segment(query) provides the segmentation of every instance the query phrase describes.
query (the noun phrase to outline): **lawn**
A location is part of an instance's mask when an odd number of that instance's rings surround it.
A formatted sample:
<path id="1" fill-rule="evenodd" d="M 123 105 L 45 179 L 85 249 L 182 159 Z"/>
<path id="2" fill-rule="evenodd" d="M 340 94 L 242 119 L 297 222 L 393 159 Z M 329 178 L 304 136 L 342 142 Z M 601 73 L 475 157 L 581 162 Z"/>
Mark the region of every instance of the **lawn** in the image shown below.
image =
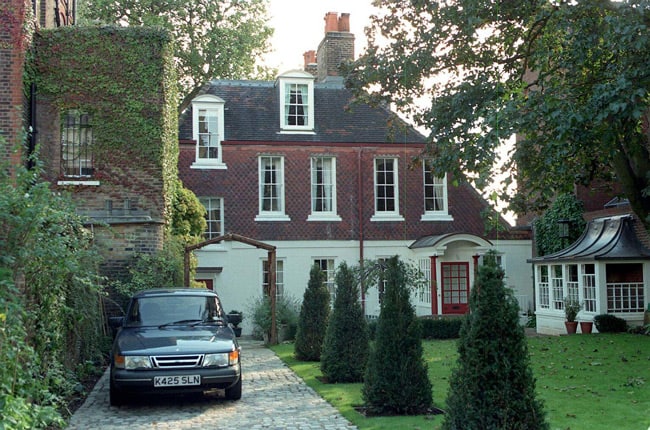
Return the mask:
<path id="1" fill-rule="evenodd" d="M 544 402 L 548 420 L 553 430 L 612 430 L 646 430 L 650 428 L 650 337 L 630 334 L 594 334 L 553 337 L 533 337 L 528 339 L 530 357 L 538 394 Z M 296 361 L 293 356 L 293 344 L 288 343 L 272 347 L 276 354 L 325 399 L 333 405 L 349 420 L 361 429 L 404 429 L 439 428 L 443 416 L 385 417 L 365 418 L 353 408 L 362 404 L 361 384 L 324 384 L 319 381 L 320 372 L 319 363 Z M 429 376 L 433 386 L 433 398 L 436 406 L 444 410 L 449 377 L 457 356 L 455 341 L 423 341 L 424 351 L 429 368 Z"/>

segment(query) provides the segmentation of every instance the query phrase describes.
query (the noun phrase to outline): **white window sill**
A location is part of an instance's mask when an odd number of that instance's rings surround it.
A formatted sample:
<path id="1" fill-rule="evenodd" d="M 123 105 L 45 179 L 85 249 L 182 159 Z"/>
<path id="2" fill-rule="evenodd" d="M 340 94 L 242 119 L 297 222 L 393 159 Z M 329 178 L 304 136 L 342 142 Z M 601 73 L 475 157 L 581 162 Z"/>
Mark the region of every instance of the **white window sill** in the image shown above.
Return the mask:
<path id="1" fill-rule="evenodd" d="M 254 221 L 267 222 L 275 222 L 280 221 L 282 222 L 291 220 L 289 216 L 285 214 L 259 214 L 255 217 Z"/>
<path id="2" fill-rule="evenodd" d="M 63 180 L 57 182 L 57 185 L 66 185 L 85 186 L 98 186 L 100 185 L 100 181 L 96 180 Z"/>
<path id="3" fill-rule="evenodd" d="M 223 170 L 227 169 L 227 165 L 225 163 L 219 162 L 218 162 L 195 161 L 190 167 L 192 169 L 206 169 Z"/>
<path id="4" fill-rule="evenodd" d="M 443 213 L 426 213 L 421 216 L 421 221 L 454 221 L 453 216 Z"/>
<path id="5" fill-rule="evenodd" d="M 376 214 L 371 217 L 370 221 L 375 222 L 389 222 L 404 221 L 404 217 L 398 214 Z"/>
<path id="6" fill-rule="evenodd" d="M 313 135 L 317 134 L 311 128 L 307 128 L 305 129 L 294 129 L 296 130 L 290 129 L 285 129 L 281 130 L 278 134 L 304 134 Z"/>
<path id="7" fill-rule="evenodd" d="M 323 214 L 315 213 L 308 215 L 307 221 L 340 221 L 342 220 L 340 216 L 336 214 Z"/>

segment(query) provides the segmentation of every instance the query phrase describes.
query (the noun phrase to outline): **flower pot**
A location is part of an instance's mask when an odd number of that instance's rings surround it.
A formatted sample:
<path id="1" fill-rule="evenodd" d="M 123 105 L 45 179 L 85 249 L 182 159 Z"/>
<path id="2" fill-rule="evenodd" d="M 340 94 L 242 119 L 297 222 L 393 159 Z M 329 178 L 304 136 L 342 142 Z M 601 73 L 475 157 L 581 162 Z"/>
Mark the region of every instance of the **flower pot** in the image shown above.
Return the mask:
<path id="1" fill-rule="evenodd" d="M 580 327 L 581 333 L 586 334 L 590 334 L 592 333 L 593 323 L 592 321 L 581 321 L 580 323 Z"/>
<path id="2" fill-rule="evenodd" d="M 565 325 L 567 333 L 568 334 L 575 334 L 577 331 L 578 322 L 576 321 L 565 321 Z"/>
<path id="3" fill-rule="evenodd" d="M 227 314 L 228 322 L 230 323 L 237 327 L 237 325 L 241 323 L 243 319 L 243 315 L 240 313 L 229 313 Z"/>

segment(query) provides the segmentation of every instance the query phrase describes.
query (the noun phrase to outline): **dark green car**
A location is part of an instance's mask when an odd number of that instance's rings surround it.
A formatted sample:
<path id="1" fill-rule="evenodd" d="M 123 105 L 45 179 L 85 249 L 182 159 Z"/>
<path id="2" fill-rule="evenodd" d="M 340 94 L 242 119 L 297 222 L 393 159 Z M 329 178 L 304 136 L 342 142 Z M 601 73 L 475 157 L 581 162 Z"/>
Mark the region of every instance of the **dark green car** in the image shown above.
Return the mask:
<path id="1" fill-rule="evenodd" d="M 125 317 L 114 319 L 112 323 L 118 328 L 112 350 L 110 377 L 110 405 L 121 405 L 133 394 L 166 394 L 203 392 L 217 389 L 225 391 L 226 399 L 237 400 L 241 398 L 242 386 L 240 348 L 217 294 L 207 289 L 184 288 L 140 291 L 131 298 Z"/>

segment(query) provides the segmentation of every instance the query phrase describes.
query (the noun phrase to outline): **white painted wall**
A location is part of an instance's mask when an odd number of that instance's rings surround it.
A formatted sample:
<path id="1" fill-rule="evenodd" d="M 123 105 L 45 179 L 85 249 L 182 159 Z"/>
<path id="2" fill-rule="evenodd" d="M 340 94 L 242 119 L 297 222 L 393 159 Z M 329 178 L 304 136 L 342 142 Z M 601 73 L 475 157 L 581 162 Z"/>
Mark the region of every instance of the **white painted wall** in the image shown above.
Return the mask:
<path id="1" fill-rule="evenodd" d="M 199 274 L 198 279 L 213 279 L 216 291 L 220 296 L 226 311 L 236 309 L 244 312 L 243 333 L 249 335 L 252 331 L 252 320 L 246 317 L 250 312 L 253 301 L 262 294 L 262 261 L 267 258 L 267 251 L 234 241 L 209 246 L 195 252 L 200 267 L 222 267 L 221 273 Z M 314 259 L 321 258 L 331 258 L 335 260 L 335 267 L 345 260 L 350 266 L 358 265 L 359 257 L 358 241 L 281 241 L 283 242 L 266 242 L 277 247 L 276 258 L 284 261 L 284 293 L 301 301 L 308 282 L 310 269 Z M 528 294 L 532 297 L 531 265 L 525 261 L 531 256 L 531 241 L 504 241 L 498 243 L 497 251 L 505 253 L 507 284 L 515 289 L 518 294 Z M 364 243 L 364 259 L 388 258 L 397 255 L 403 260 L 417 264 L 419 258 L 427 255 L 426 250 L 413 251 L 407 247 L 413 242 L 409 241 L 370 241 Z M 460 244 L 451 246 L 444 257 L 439 257 L 439 261 L 469 261 L 471 270 L 472 255 L 476 254 L 476 249 Z M 366 313 L 370 315 L 379 315 L 377 287 L 371 287 L 366 294 Z M 425 305 L 416 307 L 417 315 L 430 314 L 430 308 Z M 471 273 L 471 285 L 475 282 Z"/>

